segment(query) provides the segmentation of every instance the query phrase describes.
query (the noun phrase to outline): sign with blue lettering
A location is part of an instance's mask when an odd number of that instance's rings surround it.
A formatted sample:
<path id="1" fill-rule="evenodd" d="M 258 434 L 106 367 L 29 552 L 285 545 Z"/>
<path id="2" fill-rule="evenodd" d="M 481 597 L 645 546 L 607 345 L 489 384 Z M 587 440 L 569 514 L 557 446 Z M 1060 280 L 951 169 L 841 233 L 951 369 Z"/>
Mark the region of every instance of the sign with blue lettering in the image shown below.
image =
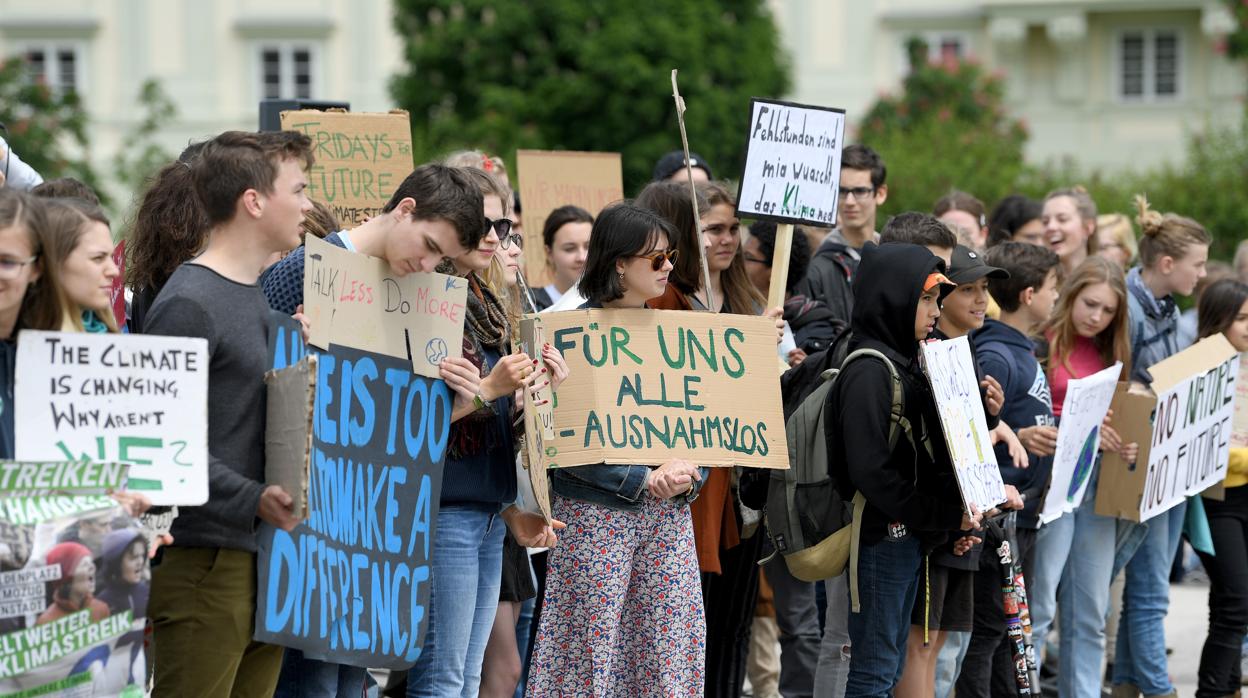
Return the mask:
<path id="1" fill-rule="evenodd" d="M 740 218 L 770 220 L 782 223 L 831 227 L 836 226 L 845 120 L 845 110 L 753 98 L 737 212 Z"/>
<path id="2" fill-rule="evenodd" d="M 401 670 L 410 667 L 419 655 L 426 627 L 432 549 L 443 465 L 449 434 L 452 398 L 445 383 L 413 374 L 410 362 L 366 351 L 333 346 L 318 355 L 307 520 L 290 533 L 262 523 L 259 539 L 256 639 L 299 649 L 308 657 L 339 663 Z M 275 370 L 298 362 L 304 350 L 297 326 L 288 324 L 275 331 L 271 346 Z"/>

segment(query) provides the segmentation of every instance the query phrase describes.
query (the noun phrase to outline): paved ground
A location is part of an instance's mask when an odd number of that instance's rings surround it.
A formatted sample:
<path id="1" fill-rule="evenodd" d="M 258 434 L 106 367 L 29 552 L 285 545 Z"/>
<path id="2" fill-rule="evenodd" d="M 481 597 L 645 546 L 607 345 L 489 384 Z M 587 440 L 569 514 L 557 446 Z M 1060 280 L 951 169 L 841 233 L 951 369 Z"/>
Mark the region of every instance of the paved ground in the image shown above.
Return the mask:
<path id="1" fill-rule="evenodd" d="M 1166 620 L 1166 632 L 1167 644 L 1175 650 L 1170 658 L 1170 670 L 1180 697 L 1190 697 L 1195 695 L 1200 654 L 1207 631 L 1208 613 L 1207 598 L 1209 585 L 1203 581 L 1172 585 L 1170 610 Z"/>

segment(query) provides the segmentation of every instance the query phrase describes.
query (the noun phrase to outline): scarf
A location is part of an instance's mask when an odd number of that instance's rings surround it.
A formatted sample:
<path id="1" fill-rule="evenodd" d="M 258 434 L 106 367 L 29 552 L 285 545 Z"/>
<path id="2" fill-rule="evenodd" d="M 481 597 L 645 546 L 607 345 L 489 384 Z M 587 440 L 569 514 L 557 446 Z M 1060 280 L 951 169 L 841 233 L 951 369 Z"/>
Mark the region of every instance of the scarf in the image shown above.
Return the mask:
<path id="1" fill-rule="evenodd" d="M 85 333 L 98 333 L 102 334 L 110 332 L 107 324 L 97 316 L 95 312 L 90 310 L 84 310 L 82 316 L 82 321 Z"/>

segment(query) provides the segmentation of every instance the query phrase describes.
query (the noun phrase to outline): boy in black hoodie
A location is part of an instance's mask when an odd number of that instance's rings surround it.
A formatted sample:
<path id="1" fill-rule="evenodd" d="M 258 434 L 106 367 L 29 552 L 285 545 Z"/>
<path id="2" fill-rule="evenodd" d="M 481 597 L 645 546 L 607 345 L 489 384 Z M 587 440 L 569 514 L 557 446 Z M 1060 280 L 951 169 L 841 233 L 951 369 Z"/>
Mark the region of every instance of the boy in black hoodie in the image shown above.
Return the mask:
<path id="1" fill-rule="evenodd" d="M 891 449 L 889 442 L 893 387 L 889 366 L 874 357 L 848 363 L 830 395 L 827 428 L 830 469 L 841 493 L 848 500 L 860 491 L 866 500 L 861 526 L 857 579 L 860 608 L 850 613 L 849 628 L 852 650 L 846 696 L 890 696 L 901 674 L 922 549 L 920 538 L 943 537 L 946 530 L 978 527 L 978 515 L 965 514 L 940 430 L 935 402 L 917 361 L 918 343 L 929 335 L 940 314 L 938 300 L 942 284 L 950 284 L 941 272 L 945 264 L 924 248 L 904 243 L 864 247 L 861 269 L 854 281 L 855 304 L 851 350 L 871 348 L 887 356 L 901 377 L 903 413 L 912 426 L 913 441 L 900 434 Z"/>
<path id="2" fill-rule="evenodd" d="M 1024 579 L 1031 579 L 1034 543 L 1039 521 L 1039 507 L 1050 477 L 1057 436 L 1047 378 L 1034 352 L 1032 336 L 1050 316 L 1058 294 L 1058 257 L 1051 250 L 1026 243 L 1005 242 L 988 250 L 987 265 L 1008 271 L 1009 278 L 989 278 L 988 291 L 1001 308 L 1000 320 L 987 319 L 982 329 L 972 333 L 976 357 L 984 372 L 998 380 L 1005 397 L 1000 419 L 1014 429 L 1029 454 L 1028 468 L 1015 467 L 1004 443 L 996 445 L 995 451 L 1004 482 L 1017 488 L 1025 506 L 1018 515 L 1016 558 L 1022 559 Z M 985 552 L 975 582 L 974 629 L 955 691 L 960 698 L 1015 695 L 1017 690 L 1012 652 L 1006 632 L 1003 595 L 1001 590 L 1002 568 L 995 551 L 1001 540 L 990 527 L 984 537 Z"/>

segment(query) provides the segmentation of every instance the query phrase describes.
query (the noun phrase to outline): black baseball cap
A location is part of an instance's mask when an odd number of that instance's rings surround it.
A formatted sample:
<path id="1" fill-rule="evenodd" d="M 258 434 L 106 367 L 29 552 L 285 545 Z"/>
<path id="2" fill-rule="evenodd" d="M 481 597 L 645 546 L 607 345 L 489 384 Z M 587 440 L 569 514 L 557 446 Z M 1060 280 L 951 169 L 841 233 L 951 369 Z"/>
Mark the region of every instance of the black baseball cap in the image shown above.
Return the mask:
<path id="1" fill-rule="evenodd" d="M 1007 279 L 1011 276 L 1007 270 L 990 266 L 983 260 L 983 255 L 964 245 L 958 244 L 952 253 L 950 269 L 946 275 L 952 282 L 958 285 L 970 284 L 984 277 L 999 279 Z"/>
<path id="2" fill-rule="evenodd" d="M 662 181 L 667 179 L 685 166 L 684 155 L 682 151 L 672 151 L 662 156 L 657 162 L 653 172 L 653 181 Z M 710 167 L 706 160 L 696 153 L 690 152 L 690 165 L 704 170 L 709 180 L 714 180 L 714 176 Z"/>

